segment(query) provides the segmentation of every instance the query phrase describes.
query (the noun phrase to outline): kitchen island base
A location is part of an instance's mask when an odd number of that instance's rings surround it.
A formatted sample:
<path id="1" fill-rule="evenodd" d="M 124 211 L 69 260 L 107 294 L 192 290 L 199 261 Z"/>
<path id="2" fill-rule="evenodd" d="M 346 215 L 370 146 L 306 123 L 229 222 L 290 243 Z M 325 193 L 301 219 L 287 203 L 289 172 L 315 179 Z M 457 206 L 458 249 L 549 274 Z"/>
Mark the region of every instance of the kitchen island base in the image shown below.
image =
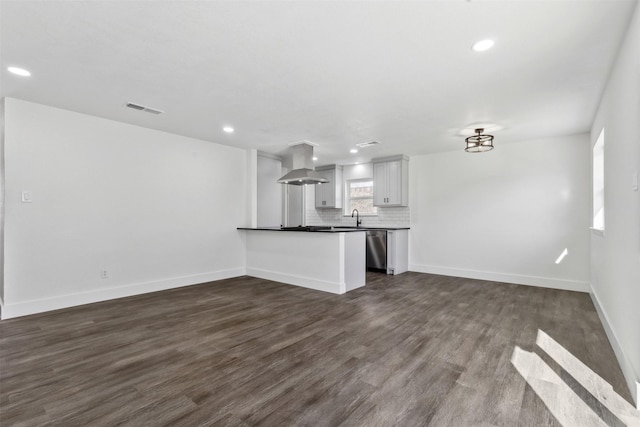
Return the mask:
<path id="1" fill-rule="evenodd" d="M 365 285 L 366 267 L 365 232 L 314 233 L 290 231 L 245 230 L 247 257 L 247 275 L 337 294 L 342 294 Z"/>

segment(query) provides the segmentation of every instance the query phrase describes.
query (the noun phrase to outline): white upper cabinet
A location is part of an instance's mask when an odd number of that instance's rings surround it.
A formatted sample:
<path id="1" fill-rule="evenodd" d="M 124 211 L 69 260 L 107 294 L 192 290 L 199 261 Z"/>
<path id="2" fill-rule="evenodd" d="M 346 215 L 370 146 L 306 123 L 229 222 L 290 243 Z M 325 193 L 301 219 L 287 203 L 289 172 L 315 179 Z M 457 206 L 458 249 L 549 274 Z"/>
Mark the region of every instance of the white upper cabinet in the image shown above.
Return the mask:
<path id="1" fill-rule="evenodd" d="M 342 208 L 343 167 L 336 165 L 329 165 L 314 168 L 316 171 L 329 181 L 328 183 L 320 184 L 315 184 L 315 208 Z"/>
<path id="2" fill-rule="evenodd" d="M 408 156 L 401 155 L 389 157 L 373 159 L 373 180 L 374 206 L 382 207 L 395 206 L 408 206 Z"/>

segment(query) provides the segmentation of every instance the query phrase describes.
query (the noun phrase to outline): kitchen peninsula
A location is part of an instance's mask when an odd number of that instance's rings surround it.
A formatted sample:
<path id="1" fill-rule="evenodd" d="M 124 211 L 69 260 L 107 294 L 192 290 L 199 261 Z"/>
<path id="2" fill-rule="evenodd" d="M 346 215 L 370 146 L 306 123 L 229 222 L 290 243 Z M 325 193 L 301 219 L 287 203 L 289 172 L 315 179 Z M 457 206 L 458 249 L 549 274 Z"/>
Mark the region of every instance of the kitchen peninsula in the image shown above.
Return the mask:
<path id="1" fill-rule="evenodd" d="M 289 228 L 237 228 L 244 231 L 246 242 L 246 254 L 247 275 L 337 294 L 342 294 L 365 285 L 366 262 L 365 241 L 366 229 L 358 228 L 320 227 L 302 229 L 297 227 Z"/>

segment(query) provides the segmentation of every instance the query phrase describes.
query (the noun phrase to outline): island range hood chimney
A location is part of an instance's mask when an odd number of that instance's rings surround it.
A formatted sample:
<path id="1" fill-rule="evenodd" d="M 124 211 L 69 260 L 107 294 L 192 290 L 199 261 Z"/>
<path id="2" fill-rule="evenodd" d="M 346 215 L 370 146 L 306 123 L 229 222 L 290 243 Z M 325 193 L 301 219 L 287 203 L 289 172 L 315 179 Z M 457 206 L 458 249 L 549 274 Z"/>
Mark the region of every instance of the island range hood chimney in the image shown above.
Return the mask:
<path id="1" fill-rule="evenodd" d="M 292 185 L 317 184 L 330 182 L 325 178 L 313 170 L 313 146 L 307 143 L 301 143 L 291 147 L 292 157 L 292 165 L 293 169 L 278 180 L 277 183 Z"/>

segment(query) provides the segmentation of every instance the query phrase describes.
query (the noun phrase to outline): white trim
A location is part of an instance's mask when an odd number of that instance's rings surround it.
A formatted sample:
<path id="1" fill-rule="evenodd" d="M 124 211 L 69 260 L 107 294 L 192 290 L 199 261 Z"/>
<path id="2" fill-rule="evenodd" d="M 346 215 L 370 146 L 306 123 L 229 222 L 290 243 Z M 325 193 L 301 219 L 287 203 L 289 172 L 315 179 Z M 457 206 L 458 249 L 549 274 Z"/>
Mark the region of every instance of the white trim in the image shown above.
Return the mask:
<path id="1" fill-rule="evenodd" d="M 605 235 L 605 230 L 603 229 L 598 228 L 590 227 L 591 233 L 592 235 L 596 235 L 602 237 L 606 236 Z"/>
<path id="2" fill-rule="evenodd" d="M 388 156 L 384 157 L 374 158 L 371 159 L 371 163 L 381 163 L 399 160 L 404 160 L 409 161 L 410 157 L 406 155 L 402 154 L 403 155 L 396 155 Z"/>
<path id="3" fill-rule="evenodd" d="M 13 304 L 7 304 L 2 307 L 2 319 L 6 319 L 82 305 L 136 295 L 203 283 L 236 277 L 245 275 L 245 268 L 235 268 L 237 269 L 223 270 L 200 274 L 126 285 L 113 288 L 106 288 L 88 292 L 84 292 L 26 301 Z"/>
<path id="4" fill-rule="evenodd" d="M 342 283 L 319 280 L 313 278 L 294 275 L 256 268 L 247 268 L 246 274 L 250 276 L 283 283 L 336 294 L 342 294 L 346 292 L 346 283 Z"/>
<path id="5" fill-rule="evenodd" d="M 612 327 L 608 317 L 601 304 L 593 287 L 590 287 L 590 295 L 604 329 L 615 354 L 628 387 L 636 405 L 636 408 L 640 410 L 640 375 L 637 374 L 630 360 L 625 353 Z"/>
<path id="6" fill-rule="evenodd" d="M 459 277 L 517 284 L 581 292 L 589 293 L 589 283 L 585 281 L 580 281 L 545 277 L 502 273 L 475 270 L 436 266 L 415 264 L 409 264 L 409 271 Z"/>
<path id="7" fill-rule="evenodd" d="M 275 160 L 283 161 L 283 159 L 281 156 L 265 152 L 257 150 L 257 156 L 265 158 L 267 158 Z"/>

